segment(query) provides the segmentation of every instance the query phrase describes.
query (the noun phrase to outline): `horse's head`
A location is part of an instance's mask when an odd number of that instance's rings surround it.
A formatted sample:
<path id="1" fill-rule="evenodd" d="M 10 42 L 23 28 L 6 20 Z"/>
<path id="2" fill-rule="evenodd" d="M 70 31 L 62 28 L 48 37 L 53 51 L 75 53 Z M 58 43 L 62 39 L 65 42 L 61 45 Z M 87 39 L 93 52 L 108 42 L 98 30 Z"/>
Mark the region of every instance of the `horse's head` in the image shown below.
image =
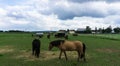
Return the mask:
<path id="1" fill-rule="evenodd" d="M 50 42 L 49 46 L 49 50 L 51 50 L 55 45 L 55 47 L 59 47 L 62 42 L 63 44 L 64 40 L 55 40 L 51 42 Z"/>

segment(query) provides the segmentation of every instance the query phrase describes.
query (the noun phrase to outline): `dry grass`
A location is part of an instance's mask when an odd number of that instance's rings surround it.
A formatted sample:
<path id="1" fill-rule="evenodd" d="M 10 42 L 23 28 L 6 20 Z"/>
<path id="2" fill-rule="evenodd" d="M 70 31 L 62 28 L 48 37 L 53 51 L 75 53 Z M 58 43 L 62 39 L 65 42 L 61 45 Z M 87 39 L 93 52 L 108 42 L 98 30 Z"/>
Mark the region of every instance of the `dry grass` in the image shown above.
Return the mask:
<path id="1" fill-rule="evenodd" d="M 38 58 L 37 58 L 31 54 L 31 51 L 28 51 L 28 52 L 24 50 L 22 50 L 19 55 L 14 56 L 14 58 L 18 59 L 23 58 L 26 60 L 24 61 L 29 61 L 42 60 L 40 61 L 47 60 L 54 59 L 59 57 L 59 52 L 61 51 L 53 51 L 55 52 L 51 51 L 41 51 L 40 57 Z M 78 56 L 77 52 L 74 51 L 70 52 L 72 51 L 69 52 L 68 50 L 67 55 L 69 59 L 77 58 Z M 62 55 L 62 58 L 66 58 L 64 56 L 64 52 Z"/>
<path id="2" fill-rule="evenodd" d="M 44 51 L 42 51 L 39 58 L 36 58 L 36 57 L 32 55 L 31 51 L 26 52 L 25 50 L 22 50 L 19 55 L 13 56 L 17 59 L 23 58 L 27 61 L 32 61 L 39 60 L 43 61 L 41 60 L 47 60 L 55 58 L 59 57 L 58 56 L 58 52 Z"/>
<path id="3" fill-rule="evenodd" d="M 0 49 L 0 53 L 5 54 L 3 53 L 13 52 L 14 50 L 12 46 L 1 46 Z"/>

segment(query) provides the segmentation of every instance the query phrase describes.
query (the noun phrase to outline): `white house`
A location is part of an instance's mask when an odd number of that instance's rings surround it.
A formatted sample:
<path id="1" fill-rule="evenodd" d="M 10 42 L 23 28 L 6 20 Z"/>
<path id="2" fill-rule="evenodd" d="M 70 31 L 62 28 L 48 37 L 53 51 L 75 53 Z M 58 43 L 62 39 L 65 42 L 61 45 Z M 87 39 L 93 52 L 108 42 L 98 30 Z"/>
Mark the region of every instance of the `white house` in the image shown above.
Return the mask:
<path id="1" fill-rule="evenodd" d="M 69 30 L 70 35 L 71 34 L 74 34 L 75 32 L 75 30 Z"/>

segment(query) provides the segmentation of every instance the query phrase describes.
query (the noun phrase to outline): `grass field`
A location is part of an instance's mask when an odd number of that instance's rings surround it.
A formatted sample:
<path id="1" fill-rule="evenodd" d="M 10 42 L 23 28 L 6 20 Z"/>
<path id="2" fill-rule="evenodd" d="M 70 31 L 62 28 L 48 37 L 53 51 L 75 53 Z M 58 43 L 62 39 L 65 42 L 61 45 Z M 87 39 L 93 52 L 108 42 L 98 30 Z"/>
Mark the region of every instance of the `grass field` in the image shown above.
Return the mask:
<path id="1" fill-rule="evenodd" d="M 116 39 L 120 40 L 120 34 L 96 34 L 96 36 L 101 37 L 107 38 Z"/>
<path id="2" fill-rule="evenodd" d="M 51 40 L 55 40 L 55 38 L 53 36 L 49 41 L 46 37 L 46 35 L 44 35 L 44 37 L 40 39 L 42 44 L 41 45 L 41 53 L 40 58 L 36 58 L 31 55 L 31 43 L 33 39 L 30 33 L 0 33 L 0 66 L 120 66 L 120 40 L 116 40 L 108 39 L 109 38 L 104 39 L 98 36 L 99 35 L 83 35 L 75 36 L 69 35 L 69 40 L 79 40 L 85 43 L 87 47 L 86 58 L 87 58 L 87 62 L 82 62 L 84 61 L 77 62 L 77 53 L 75 52 L 67 52 L 67 55 L 69 60 L 67 62 L 64 57 L 63 55 L 61 60 L 58 59 L 59 54 L 59 50 L 56 48 L 55 47 L 52 51 L 48 51 L 48 45 Z M 102 37 L 106 37 L 108 35 L 101 35 Z M 115 34 L 114 34 L 113 37 L 117 35 Z M 118 33 L 117 36 L 120 36 Z M 119 39 L 120 39 L 120 37 L 116 38 Z"/>

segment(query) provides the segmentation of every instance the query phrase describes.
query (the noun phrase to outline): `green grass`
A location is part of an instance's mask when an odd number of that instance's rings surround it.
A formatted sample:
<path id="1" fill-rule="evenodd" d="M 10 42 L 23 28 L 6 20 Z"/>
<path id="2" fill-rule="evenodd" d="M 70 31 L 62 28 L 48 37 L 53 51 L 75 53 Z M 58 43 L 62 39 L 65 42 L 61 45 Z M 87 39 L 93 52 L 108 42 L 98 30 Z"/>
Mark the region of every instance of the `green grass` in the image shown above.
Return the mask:
<path id="1" fill-rule="evenodd" d="M 55 48 L 51 51 L 48 51 L 48 45 L 51 40 L 55 40 L 55 39 L 52 35 L 52 38 L 50 40 L 46 38 L 46 35 L 44 35 L 44 37 L 40 39 L 42 44 L 41 43 L 41 57 L 38 59 L 35 58 L 31 56 L 31 43 L 33 39 L 30 33 L 0 33 L 0 66 L 120 66 L 120 62 L 119 64 L 120 58 L 120 42 L 119 40 L 115 41 L 117 40 L 102 39 L 98 37 L 100 36 L 88 35 L 83 35 L 75 36 L 69 35 L 69 40 L 79 40 L 85 43 L 87 47 L 86 55 L 87 61 L 88 62 L 82 62 L 84 61 L 77 62 L 77 57 L 73 57 L 73 56 L 67 53 L 68 59 L 70 60 L 66 61 L 64 57 L 64 55 L 60 61 L 58 58 L 59 54 L 59 49 Z M 58 57 L 53 58 L 52 59 L 52 54 L 54 54 Z M 51 54 L 46 55 L 42 55 L 42 54 L 46 54 L 49 53 Z M 49 59 L 45 59 L 45 57 L 51 58 Z M 102 37 L 106 36 L 108 35 L 102 35 Z M 116 36 L 116 34 L 111 35 L 114 36 Z M 28 57 L 25 56 L 29 55 L 28 56 Z"/>

